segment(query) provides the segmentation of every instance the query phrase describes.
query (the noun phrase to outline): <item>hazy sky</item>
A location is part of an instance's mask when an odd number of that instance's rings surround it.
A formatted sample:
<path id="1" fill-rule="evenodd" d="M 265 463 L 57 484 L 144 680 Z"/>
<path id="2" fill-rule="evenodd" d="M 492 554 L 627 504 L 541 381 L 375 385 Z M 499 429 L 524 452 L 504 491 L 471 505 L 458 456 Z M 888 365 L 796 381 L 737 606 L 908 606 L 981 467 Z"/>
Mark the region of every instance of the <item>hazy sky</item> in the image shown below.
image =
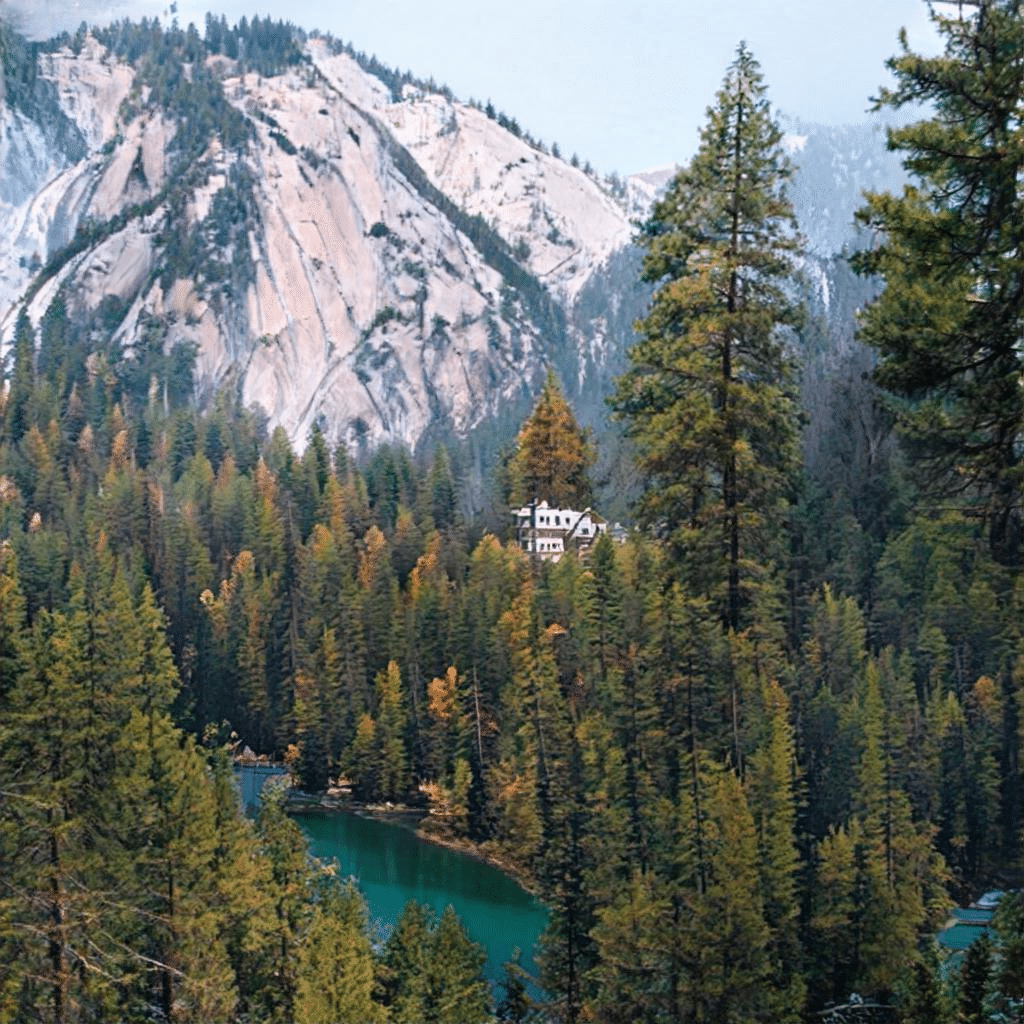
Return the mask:
<path id="1" fill-rule="evenodd" d="M 310 29 L 320 28 L 401 69 L 448 84 L 459 98 L 490 99 L 536 137 L 590 161 L 601 171 L 631 172 L 686 160 L 693 152 L 704 113 L 740 40 L 745 40 L 763 67 L 771 100 L 779 110 L 805 120 L 837 124 L 861 121 L 878 86 L 889 79 L 883 61 L 897 51 L 899 28 L 906 26 L 912 46 L 933 53 L 938 47 L 923 0 L 859 0 L 855 3 L 802 0 L 511 0 L 498 4 L 482 0 L 178 0 L 178 17 L 182 26 L 193 20 L 201 30 L 208 9 L 233 21 L 244 15 L 268 13 Z M 162 15 L 171 0 L 0 0 L 0 8 L 14 5 L 48 30 L 127 15 L 134 17 Z"/>

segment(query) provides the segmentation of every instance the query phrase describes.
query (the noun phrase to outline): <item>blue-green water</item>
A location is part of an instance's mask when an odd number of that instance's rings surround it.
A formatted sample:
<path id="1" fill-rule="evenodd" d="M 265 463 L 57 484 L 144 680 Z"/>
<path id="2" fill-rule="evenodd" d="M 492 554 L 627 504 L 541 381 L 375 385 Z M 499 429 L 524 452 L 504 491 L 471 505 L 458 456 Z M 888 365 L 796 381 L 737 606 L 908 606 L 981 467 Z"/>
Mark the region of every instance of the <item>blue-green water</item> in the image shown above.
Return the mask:
<path id="1" fill-rule="evenodd" d="M 342 877 L 354 876 L 368 904 L 371 920 L 381 933 L 390 932 L 409 899 L 432 906 L 439 917 L 450 902 L 472 939 L 485 947 L 488 957 L 484 972 L 493 982 L 502 980 L 504 964 L 518 947 L 523 968 L 536 979 L 535 946 L 547 923 L 548 914 L 542 904 L 500 871 L 474 858 L 421 840 L 408 828 L 347 813 L 307 812 L 294 816 L 308 838 L 314 855 L 327 861 L 338 860 Z M 243 805 L 251 813 L 258 807 L 260 789 L 268 778 L 285 773 L 283 768 L 267 765 L 241 765 L 236 768 Z"/>
<path id="2" fill-rule="evenodd" d="M 265 782 L 274 777 L 285 775 L 285 769 L 275 765 L 253 763 L 236 765 L 235 772 L 243 807 L 247 814 L 255 814 L 259 804 L 259 796 Z"/>
<path id="3" fill-rule="evenodd" d="M 342 875 L 356 878 L 369 906 L 372 921 L 388 932 L 394 926 L 404 905 L 411 899 L 432 906 L 439 915 L 451 903 L 472 939 L 485 945 L 488 956 L 485 972 L 493 982 L 503 977 L 503 965 L 518 947 L 522 953 L 522 966 L 535 978 L 534 947 L 547 922 L 547 912 L 543 905 L 500 871 L 472 857 L 420 840 L 406 827 L 344 813 L 302 813 L 294 817 L 309 838 L 313 854 L 325 860 L 338 860 Z"/>

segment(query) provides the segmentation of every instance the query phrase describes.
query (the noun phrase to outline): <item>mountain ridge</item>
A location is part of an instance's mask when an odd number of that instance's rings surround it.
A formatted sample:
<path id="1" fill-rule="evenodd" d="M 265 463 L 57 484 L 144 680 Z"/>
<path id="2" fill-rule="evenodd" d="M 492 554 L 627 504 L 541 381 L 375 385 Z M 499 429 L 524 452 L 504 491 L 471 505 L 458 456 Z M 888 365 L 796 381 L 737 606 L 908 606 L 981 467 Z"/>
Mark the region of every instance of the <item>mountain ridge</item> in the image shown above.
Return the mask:
<path id="1" fill-rule="evenodd" d="M 298 44 L 298 60 L 277 75 L 261 75 L 179 33 L 179 49 L 193 47 L 203 64 L 179 59 L 178 73 L 198 90 L 219 87 L 249 136 L 233 148 L 214 133 L 186 171 L 174 172 L 169 153 L 192 121 L 154 107 L 145 69 L 115 58 L 94 36 L 39 58 L 39 77 L 52 85 L 61 112 L 75 111 L 89 130 L 85 158 L 28 159 L 42 149 L 21 116 L 5 106 L 7 145 L 0 158 L 32 183 L 0 208 L 0 227 L 13 241 L 16 264 L 0 282 L 0 326 L 7 341 L 22 298 L 36 324 L 61 288 L 77 314 L 93 314 L 106 296 L 125 307 L 110 342 L 130 356 L 143 324 L 162 326 L 165 346 L 195 345 L 201 391 L 235 383 L 246 403 L 258 402 L 300 447 L 315 421 L 345 444 L 397 441 L 412 446 L 433 428 L 446 426 L 459 436 L 536 389 L 549 363 L 585 389 L 588 360 L 603 359 L 606 347 L 567 325 L 573 301 L 596 267 L 630 240 L 628 214 L 585 173 L 532 146 L 474 107 L 407 85 L 401 102 L 346 54 L 315 37 Z M 175 236 L 205 250 L 202 265 L 167 273 Z M 548 187 L 578 194 L 576 204 L 545 200 Z M 244 212 L 250 226 L 244 232 L 231 210 Z"/>
<path id="2" fill-rule="evenodd" d="M 64 39 L 39 52 L 20 101 L 0 103 L 0 226 L 15 258 L 0 270 L 0 339 L 9 344 L 22 303 L 37 326 L 59 293 L 112 358 L 140 359 L 141 344 L 195 351 L 197 398 L 229 386 L 302 448 L 314 423 L 333 441 L 358 450 L 387 441 L 414 447 L 428 439 L 465 438 L 489 423 L 506 422 L 494 433 L 508 435 L 553 366 L 584 423 L 605 425 L 604 395 L 624 365 L 634 322 L 645 310 L 650 288 L 637 282 L 640 257 L 632 233 L 673 169 L 657 169 L 605 183 L 548 151 L 506 118 L 397 72 L 377 78 L 348 46 L 256 19 L 246 35 L 213 20 L 216 39 L 201 40 L 194 28 L 164 32 L 154 20 Z M 787 118 L 789 148 L 801 166 L 792 193 L 808 235 L 813 303 L 829 312 L 829 262 L 852 235 L 849 223 L 860 186 L 888 186 L 896 158 L 882 159 L 878 128 L 824 129 Z M 844 164 L 851 139 L 870 155 L 865 166 Z"/>

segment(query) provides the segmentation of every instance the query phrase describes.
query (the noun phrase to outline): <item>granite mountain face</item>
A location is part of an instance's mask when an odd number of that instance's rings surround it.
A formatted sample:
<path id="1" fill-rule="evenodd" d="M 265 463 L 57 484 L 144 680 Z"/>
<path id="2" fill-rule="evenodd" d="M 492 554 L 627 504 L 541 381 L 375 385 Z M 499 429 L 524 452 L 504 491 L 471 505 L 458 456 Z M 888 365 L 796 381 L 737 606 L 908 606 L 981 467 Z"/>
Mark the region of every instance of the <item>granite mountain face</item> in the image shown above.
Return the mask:
<path id="1" fill-rule="evenodd" d="M 73 316 L 98 318 L 113 350 L 130 359 L 143 333 L 157 333 L 164 347 L 194 345 L 200 395 L 227 384 L 238 388 L 245 403 L 257 403 L 301 448 L 314 421 L 334 440 L 370 444 L 386 440 L 415 445 L 432 431 L 464 436 L 493 415 L 525 405 L 554 364 L 576 394 L 589 390 L 621 352 L 640 303 L 595 287 L 629 248 L 632 229 L 625 199 L 580 169 L 550 154 L 483 110 L 408 83 L 395 92 L 337 46 L 318 38 L 293 43 L 280 72 L 264 75 L 186 35 L 179 53 L 119 54 L 89 34 L 38 58 L 27 98 L 0 106 L 0 228 L 11 258 L 0 265 L 0 324 L 8 342 L 22 301 L 36 324 L 59 291 Z"/>
<path id="2" fill-rule="evenodd" d="M 211 21 L 205 41 L 194 31 L 162 31 L 155 22 L 78 35 L 34 52 L 0 102 L 0 229 L 10 258 L 0 262 L 0 335 L 9 344 L 20 308 L 37 324 L 59 294 L 72 317 L 91 324 L 97 345 L 116 358 L 139 358 L 142 346 L 195 351 L 195 379 L 200 400 L 229 385 L 302 448 L 315 422 L 330 440 L 355 447 L 389 441 L 414 446 L 431 437 L 465 437 L 497 421 L 518 422 L 554 365 L 584 423 L 604 420 L 603 397 L 618 371 L 649 292 L 637 283 L 639 256 L 630 236 L 667 173 L 601 179 L 539 145 L 503 114 L 455 100 L 448 91 L 398 76 L 328 39 L 283 36 L 256 20 L 246 37 Z M 794 198 L 815 227 L 811 276 L 828 309 L 828 261 L 850 230 L 848 209 L 823 197 L 828 159 L 843 143 L 797 125 L 792 131 L 794 159 L 812 153 L 814 172 L 798 180 Z M 887 157 L 878 133 L 854 140 L 876 160 Z"/>

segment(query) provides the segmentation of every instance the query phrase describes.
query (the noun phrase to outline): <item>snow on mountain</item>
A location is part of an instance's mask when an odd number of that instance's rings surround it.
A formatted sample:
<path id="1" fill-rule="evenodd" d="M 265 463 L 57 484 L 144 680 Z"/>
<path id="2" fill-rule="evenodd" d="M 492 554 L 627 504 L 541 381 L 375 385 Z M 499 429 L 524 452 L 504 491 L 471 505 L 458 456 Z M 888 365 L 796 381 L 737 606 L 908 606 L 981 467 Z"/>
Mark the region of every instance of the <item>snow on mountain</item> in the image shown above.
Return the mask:
<path id="1" fill-rule="evenodd" d="M 906 178 L 898 156 L 886 149 L 885 125 L 877 120 L 858 125 L 832 126 L 805 123 L 786 117 L 783 121 L 786 132 L 783 142 L 796 169 L 790 193 L 801 229 L 813 254 L 826 257 L 840 252 L 856 238 L 854 214 L 862 205 L 864 191 L 900 191 Z"/>

